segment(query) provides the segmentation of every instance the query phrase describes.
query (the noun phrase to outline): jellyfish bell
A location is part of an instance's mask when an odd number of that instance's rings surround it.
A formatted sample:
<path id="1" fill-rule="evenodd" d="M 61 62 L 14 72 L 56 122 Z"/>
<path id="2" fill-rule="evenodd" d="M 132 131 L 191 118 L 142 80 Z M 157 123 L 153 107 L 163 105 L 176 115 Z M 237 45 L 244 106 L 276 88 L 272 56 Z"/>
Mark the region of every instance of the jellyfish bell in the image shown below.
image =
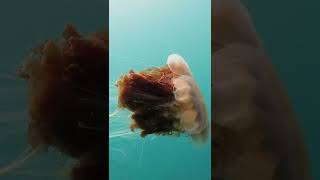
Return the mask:
<path id="1" fill-rule="evenodd" d="M 181 108 L 180 122 L 182 127 L 185 131 L 196 139 L 206 139 L 207 137 L 208 119 L 208 115 L 206 107 L 200 90 L 193 77 L 189 66 L 182 56 L 177 54 L 173 54 L 168 56 L 167 64 L 170 69 L 173 73 L 179 74 L 180 76 L 173 78 L 173 82 L 175 89 L 174 93 L 175 99 L 180 104 Z"/>
<path id="2" fill-rule="evenodd" d="M 192 74 L 188 64 L 186 62 L 183 57 L 178 54 L 172 54 L 168 56 L 167 60 L 167 64 L 171 71 L 176 74 L 179 75 L 189 75 L 191 76 Z"/>
<path id="3" fill-rule="evenodd" d="M 126 108 L 133 112 L 132 116 L 133 122 L 131 126 L 132 131 L 137 128 L 142 129 L 141 136 L 145 136 L 149 134 L 166 135 L 178 135 L 182 133 L 188 134 L 196 141 L 206 141 L 208 134 L 208 117 L 206 107 L 202 96 L 200 90 L 193 77 L 189 66 L 183 58 L 177 54 L 173 54 L 168 57 L 166 66 L 157 68 L 151 68 L 136 73 L 132 69 L 128 74 L 123 76 L 117 81 L 117 85 L 119 93 L 119 108 Z"/>

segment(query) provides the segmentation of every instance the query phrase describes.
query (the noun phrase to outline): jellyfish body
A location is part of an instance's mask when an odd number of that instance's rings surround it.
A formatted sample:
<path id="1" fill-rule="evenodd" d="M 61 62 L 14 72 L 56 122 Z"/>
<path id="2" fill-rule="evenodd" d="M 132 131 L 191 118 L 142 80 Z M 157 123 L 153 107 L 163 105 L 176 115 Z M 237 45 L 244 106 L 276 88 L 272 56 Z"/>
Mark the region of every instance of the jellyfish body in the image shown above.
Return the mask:
<path id="1" fill-rule="evenodd" d="M 85 36 L 77 32 L 76 28 L 71 25 L 66 25 L 62 38 L 57 41 L 49 41 L 45 42 L 34 50 L 23 65 L 18 71 L 18 75 L 27 81 L 28 89 L 28 106 L 30 118 L 30 122 L 28 122 L 28 143 L 30 147 L 26 153 L 11 164 L 3 168 L 0 168 L 0 175 L 10 171 L 29 159 L 38 152 L 43 149 L 51 148 L 77 160 L 77 164 L 69 175 L 71 179 L 89 179 L 99 179 L 106 178 L 106 174 L 99 168 L 106 169 L 106 154 L 108 146 L 105 135 L 107 126 L 106 122 L 107 114 L 106 110 L 107 104 L 107 100 L 106 96 L 107 90 L 107 81 L 106 76 L 107 72 L 108 52 L 108 42 L 107 31 L 96 32 Z M 93 174 L 96 176 L 86 177 Z M 96 178 L 97 174 L 101 177 Z"/>
<path id="2" fill-rule="evenodd" d="M 158 68 L 151 68 L 135 73 L 132 69 L 128 74 L 123 76 L 118 80 L 117 85 L 119 93 L 119 108 L 126 108 L 133 112 L 132 116 L 133 122 L 131 126 L 132 131 L 137 128 L 142 129 L 141 135 L 145 136 L 149 134 L 155 134 L 168 135 L 186 133 L 190 135 L 197 140 L 204 140 L 207 138 L 208 122 L 208 118 L 206 109 L 203 98 L 197 85 L 193 77 L 189 66 L 181 56 L 176 54 L 173 54 L 168 57 L 166 66 Z"/>
<path id="3" fill-rule="evenodd" d="M 311 179 L 310 175 L 308 154 L 306 150 L 303 135 L 286 91 L 275 70 L 262 44 L 248 10 L 240 0 L 214 0 L 212 8 L 213 27 L 212 52 L 212 88 L 213 104 L 212 108 L 215 113 L 215 120 L 212 124 L 213 132 L 213 148 L 212 179 L 219 178 L 232 180 L 239 179 L 271 179 L 275 180 L 286 179 L 294 180 L 302 179 L 307 180 Z"/>
<path id="4" fill-rule="evenodd" d="M 176 54 L 168 56 L 167 64 L 172 72 L 179 75 L 177 78 L 173 79 L 173 82 L 175 89 L 174 93 L 175 99 L 180 104 L 181 108 L 180 122 L 182 127 L 185 131 L 191 135 L 201 134 L 208 126 L 208 117 L 206 107 L 202 96 L 200 90 L 193 77 L 190 69 L 188 65 L 184 59 L 180 56 Z"/>

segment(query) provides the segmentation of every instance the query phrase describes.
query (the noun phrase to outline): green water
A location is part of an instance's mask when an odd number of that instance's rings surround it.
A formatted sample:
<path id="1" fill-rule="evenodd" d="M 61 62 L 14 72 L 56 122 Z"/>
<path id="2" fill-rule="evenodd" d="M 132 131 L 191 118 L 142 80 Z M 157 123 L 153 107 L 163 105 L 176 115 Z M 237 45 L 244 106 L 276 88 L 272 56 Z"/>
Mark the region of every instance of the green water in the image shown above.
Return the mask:
<path id="1" fill-rule="evenodd" d="M 130 0 L 110 0 L 110 65 L 110 107 L 109 111 L 113 111 L 116 107 L 116 91 L 112 85 L 120 75 L 126 73 L 131 69 L 140 70 L 152 66 L 163 66 L 166 62 L 167 56 L 172 53 L 177 53 L 183 56 L 189 64 L 204 96 L 206 105 L 210 109 L 211 90 L 210 40 L 211 33 L 210 28 L 211 4 L 210 0 L 199 1 L 187 0 L 182 1 L 176 0 L 163 0 L 159 1 L 141 0 L 132 1 Z M 178 179 L 189 180 L 207 180 L 211 179 L 211 157 L 210 142 L 201 147 L 195 146 L 188 137 L 154 137 L 152 136 L 142 139 L 136 136 L 134 137 L 127 136 L 124 138 L 110 138 L 110 164 L 110 180 L 161 180 L 165 179 L 172 180 Z M 126 129 L 128 124 L 124 123 L 120 128 L 116 120 L 126 122 L 128 121 L 127 115 L 111 118 L 110 133 L 114 132 L 118 129 Z"/>

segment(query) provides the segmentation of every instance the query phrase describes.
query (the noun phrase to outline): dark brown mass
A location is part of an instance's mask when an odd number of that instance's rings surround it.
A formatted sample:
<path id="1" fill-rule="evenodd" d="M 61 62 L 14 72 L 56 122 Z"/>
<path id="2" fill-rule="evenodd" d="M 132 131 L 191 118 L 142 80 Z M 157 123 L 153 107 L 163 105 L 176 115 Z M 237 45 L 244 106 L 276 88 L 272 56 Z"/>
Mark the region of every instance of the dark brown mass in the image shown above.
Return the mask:
<path id="1" fill-rule="evenodd" d="M 118 80 L 117 85 L 119 93 L 119 108 L 126 108 L 133 112 L 132 116 L 133 122 L 131 125 L 131 129 L 139 128 L 142 129 L 141 136 L 143 137 L 149 134 L 177 134 L 180 132 L 179 125 L 179 118 L 176 116 L 179 112 L 179 105 L 175 102 L 174 91 L 175 89 L 172 81 L 177 75 L 173 74 L 169 68 L 167 66 L 159 68 L 151 68 L 135 73 L 132 69 L 128 74 L 123 76 Z"/>
<path id="2" fill-rule="evenodd" d="M 107 153 L 107 131 L 103 129 L 107 128 L 107 73 L 108 51 L 108 42 L 107 31 L 102 31 L 86 36 L 81 36 L 73 26 L 67 25 L 63 33 L 63 38 L 59 41 L 48 41 L 37 47 L 24 65 L 19 71 L 20 76 L 28 81 L 29 93 L 29 110 L 31 118 L 28 137 L 29 143 L 32 147 L 43 146 L 52 147 L 70 156 L 79 160 L 79 162 L 72 172 L 73 179 L 80 180 L 84 177 L 94 180 L 107 179 L 106 175 L 102 173 L 108 168 L 102 161 L 107 161 L 107 157 L 103 156 Z"/>

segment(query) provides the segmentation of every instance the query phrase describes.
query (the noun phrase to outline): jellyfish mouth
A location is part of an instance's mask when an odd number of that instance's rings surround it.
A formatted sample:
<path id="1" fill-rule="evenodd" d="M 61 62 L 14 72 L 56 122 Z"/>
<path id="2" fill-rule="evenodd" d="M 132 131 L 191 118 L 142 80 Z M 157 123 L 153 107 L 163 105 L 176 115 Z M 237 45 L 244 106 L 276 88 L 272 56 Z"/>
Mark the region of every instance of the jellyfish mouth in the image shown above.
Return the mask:
<path id="1" fill-rule="evenodd" d="M 187 133 L 191 135 L 201 134 L 207 126 L 207 118 L 206 111 L 200 91 L 192 77 L 191 71 L 188 65 L 181 56 L 174 54 L 168 57 L 167 65 L 159 68 L 150 68 L 143 71 L 135 72 L 131 69 L 128 74 L 121 76 L 116 85 L 118 89 L 119 96 L 118 103 L 119 108 L 126 108 L 133 112 L 131 117 L 133 121 L 130 127 L 133 132 L 137 127 L 142 130 L 141 135 L 143 137 L 149 134 L 164 135 L 178 135 L 182 133 Z"/>

